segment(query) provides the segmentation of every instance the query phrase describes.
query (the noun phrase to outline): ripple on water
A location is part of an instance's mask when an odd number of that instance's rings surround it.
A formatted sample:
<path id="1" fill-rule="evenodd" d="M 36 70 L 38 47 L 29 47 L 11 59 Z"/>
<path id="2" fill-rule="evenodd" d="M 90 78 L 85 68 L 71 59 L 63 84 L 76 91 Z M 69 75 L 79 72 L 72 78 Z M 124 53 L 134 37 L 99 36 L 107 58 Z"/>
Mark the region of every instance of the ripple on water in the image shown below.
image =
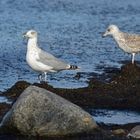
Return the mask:
<path id="1" fill-rule="evenodd" d="M 135 123 L 140 122 L 140 112 L 133 111 L 129 110 L 117 110 L 101 109 L 89 109 L 88 111 L 93 117 L 97 122 L 108 124 L 122 124 Z"/>
<path id="2" fill-rule="evenodd" d="M 0 103 L 5 103 L 10 104 L 13 103 L 6 98 L 7 97 L 1 96 L 0 96 Z"/>

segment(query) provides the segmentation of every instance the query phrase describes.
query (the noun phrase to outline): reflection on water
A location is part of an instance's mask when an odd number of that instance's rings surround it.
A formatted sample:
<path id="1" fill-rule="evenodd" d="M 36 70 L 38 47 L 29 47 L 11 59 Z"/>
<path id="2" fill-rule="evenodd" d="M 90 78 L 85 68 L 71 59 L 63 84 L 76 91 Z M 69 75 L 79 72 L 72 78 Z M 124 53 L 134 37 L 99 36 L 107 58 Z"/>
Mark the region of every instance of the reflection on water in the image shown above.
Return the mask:
<path id="1" fill-rule="evenodd" d="M 93 117 L 97 122 L 99 122 L 107 124 L 124 124 L 133 123 L 140 122 L 140 112 L 133 111 L 129 110 L 116 110 L 100 109 L 88 109 L 88 111 Z"/>

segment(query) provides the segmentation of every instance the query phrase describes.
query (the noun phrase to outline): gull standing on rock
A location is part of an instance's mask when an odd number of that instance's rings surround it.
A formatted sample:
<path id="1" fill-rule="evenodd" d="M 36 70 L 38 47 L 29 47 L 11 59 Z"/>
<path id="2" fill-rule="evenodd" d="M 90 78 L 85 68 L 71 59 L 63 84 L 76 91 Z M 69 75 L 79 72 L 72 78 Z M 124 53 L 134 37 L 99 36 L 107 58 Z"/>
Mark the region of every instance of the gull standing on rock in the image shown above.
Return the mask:
<path id="1" fill-rule="evenodd" d="M 103 37 L 110 35 L 111 36 L 114 38 L 118 45 L 124 52 L 131 53 L 132 55 L 132 64 L 134 64 L 134 60 L 135 54 L 140 52 L 140 35 L 134 34 L 125 33 L 119 30 L 119 28 L 115 25 L 110 25 L 107 29 L 105 33 L 104 32 Z"/>
<path id="2" fill-rule="evenodd" d="M 27 62 L 30 67 L 34 70 L 41 73 L 39 76 L 39 80 L 42 81 L 42 74 L 46 75 L 45 76 L 45 83 L 47 79 L 47 73 L 50 72 L 57 72 L 63 70 L 72 70 L 79 69 L 79 67 L 74 65 L 71 65 L 61 60 L 39 48 L 37 42 L 37 32 L 34 30 L 30 30 L 22 35 L 27 38 L 28 38 L 27 48 L 26 59 Z"/>

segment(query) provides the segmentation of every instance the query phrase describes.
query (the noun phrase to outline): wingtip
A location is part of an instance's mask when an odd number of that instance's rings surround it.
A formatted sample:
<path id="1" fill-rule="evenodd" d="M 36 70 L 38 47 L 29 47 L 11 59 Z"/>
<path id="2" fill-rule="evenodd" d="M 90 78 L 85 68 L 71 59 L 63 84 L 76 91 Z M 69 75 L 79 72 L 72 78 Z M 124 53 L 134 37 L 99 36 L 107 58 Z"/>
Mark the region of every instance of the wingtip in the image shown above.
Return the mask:
<path id="1" fill-rule="evenodd" d="M 78 66 L 77 65 L 77 70 L 80 70 L 82 68 Z"/>
<path id="2" fill-rule="evenodd" d="M 69 65 L 68 69 L 71 70 L 77 70 L 81 69 L 81 67 L 74 65 Z"/>

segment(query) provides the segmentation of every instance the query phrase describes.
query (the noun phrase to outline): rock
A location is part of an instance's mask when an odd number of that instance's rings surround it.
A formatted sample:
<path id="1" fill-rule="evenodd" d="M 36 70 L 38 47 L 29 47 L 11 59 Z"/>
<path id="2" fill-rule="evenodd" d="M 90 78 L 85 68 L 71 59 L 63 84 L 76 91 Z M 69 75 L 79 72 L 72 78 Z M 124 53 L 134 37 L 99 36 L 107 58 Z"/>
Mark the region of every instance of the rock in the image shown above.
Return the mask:
<path id="1" fill-rule="evenodd" d="M 4 131 L 9 132 L 19 133 L 24 135 L 41 136 L 51 136 L 68 135 L 72 135 L 78 133 L 88 132 L 93 130 L 97 128 L 98 127 L 91 115 L 86 112 L 76 105 L 53 93 L 44 89 L 34 86 L 29 86 L 19 97 L 11 109 L 5 116 L 1 124 L 1 127 Z"/>
<path id="2" fill-rule="evenodd" d="M 112 130 L 112 133 L 115 135 L 125 135 L 126 133 L 124 129 L 115 129 L 117 130 Z"/>
<path id="3" fill-rule="evenodd" d="M 139 139 L 140 139 L 140 125 L 135 126 L 134 128 L 132 128 L 130 132 L 127 136 L 128 137 Z"/>

